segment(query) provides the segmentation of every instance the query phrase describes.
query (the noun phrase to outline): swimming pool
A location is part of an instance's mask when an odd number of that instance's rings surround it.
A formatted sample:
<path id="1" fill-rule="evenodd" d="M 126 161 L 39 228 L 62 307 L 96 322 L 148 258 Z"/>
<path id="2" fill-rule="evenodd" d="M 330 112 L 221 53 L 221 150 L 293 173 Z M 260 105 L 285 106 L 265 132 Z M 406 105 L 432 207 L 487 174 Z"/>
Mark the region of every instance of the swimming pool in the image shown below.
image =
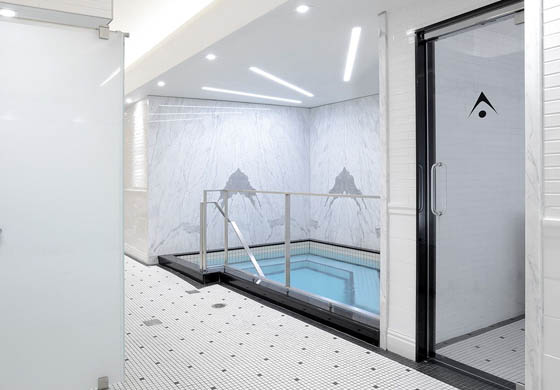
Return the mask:
<path id="1" fill-rule="evenodd" d="M 291 255 L 291 264 L 290 268 L 291 286 L 341 303 L 359 308 L 375 314 L 379 314 L 379 270 L 372 267 L 355 264 L 313 254 Z M 258 260 L 266 278 L 282 284 L 285 282 L 285 260 L 283 256 Z M 250 261 L 229 264 L 234 268 L 254 274 L 257 273 Z"/>

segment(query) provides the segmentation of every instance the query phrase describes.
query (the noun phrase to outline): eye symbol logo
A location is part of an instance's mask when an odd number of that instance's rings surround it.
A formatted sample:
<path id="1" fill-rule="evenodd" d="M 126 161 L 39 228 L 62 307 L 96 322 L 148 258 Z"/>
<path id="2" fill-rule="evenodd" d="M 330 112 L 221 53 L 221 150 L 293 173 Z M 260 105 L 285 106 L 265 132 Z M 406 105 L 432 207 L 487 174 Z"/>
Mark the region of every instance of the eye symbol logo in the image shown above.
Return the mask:
<path id="1" fill-rule="evenodd" d="M 469 118 L 481 103 L 485 103 L 496 113 L 497 113 L 496 109 L 493 106 L 483 92 L 481 92 L 476 102 L 469 115 Z M 479 118 L 485 118 L 487 114 L 488 113 L 484 110 L 480 110 L 478 113 Z"/>

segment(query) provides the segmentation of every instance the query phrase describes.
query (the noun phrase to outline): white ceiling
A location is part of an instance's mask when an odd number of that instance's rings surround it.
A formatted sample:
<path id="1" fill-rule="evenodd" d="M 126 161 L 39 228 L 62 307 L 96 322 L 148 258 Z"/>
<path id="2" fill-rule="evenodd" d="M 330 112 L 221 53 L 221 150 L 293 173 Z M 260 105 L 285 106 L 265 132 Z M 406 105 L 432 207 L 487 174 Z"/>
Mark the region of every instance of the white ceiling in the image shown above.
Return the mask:
<path id="1" fill-rule="evenodd" d="M 134 102 L 148 95 L 155 95 L 248 102 L 312 107 L 378 93 L 377 9 L 380 5 L 372 0 L 291 0 L 221 40 L 128 95 Z M 362 26 L 362 35 L 352 79 L 349 83 L 343 82 L 343 77 L 351 30 L 355 26 Z M 302 104 L 283 103 L 257 98 L 245 97 L 201 90 L 203 86 L 242 91 L 285 98 L 301 100 Z M 256 66 L 312 93 L 315 97 L 307 97 L 249 71 L 249 66 Z M 294 9 L 303 2 L 312 8 L 307 14 L 298 14 Z M 204 57 L 211 52 L 219 57 L 211 63 Z M 157 87 L 158 80 L 166 81 L 164 87 Z"/>
<path id="2" fill-rule="evenodd" d="M 113 20 L 110 24 L 111 29 L 130 33 L 130 37 L 126 40 L 125 49 L 125 65 L 129 66 L 185 23 L 215 0 L 113 0 Z"/>

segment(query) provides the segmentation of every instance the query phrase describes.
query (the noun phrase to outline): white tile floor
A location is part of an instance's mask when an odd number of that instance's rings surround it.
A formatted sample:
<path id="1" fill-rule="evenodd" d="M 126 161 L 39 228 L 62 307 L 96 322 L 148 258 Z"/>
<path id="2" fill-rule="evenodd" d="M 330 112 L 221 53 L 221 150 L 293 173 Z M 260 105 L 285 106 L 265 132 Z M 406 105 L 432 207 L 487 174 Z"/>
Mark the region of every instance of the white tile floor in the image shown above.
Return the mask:
<path id="1" fill-rule="evenodd" d="M 515 383 L 524 383 L 525 329 L 525 320 L 520 320 L 469 338 L 438 349 L 437 353 L 441 355 Z"/>
<path id="2" fill-rule="evenodd" d="M 187 282 L 159 267 L 147 267 L 126 258 L 126 379 L 124 383 L 113 385 L 114 390 L 139 389 L 345 389 L 450 390 L 454 388 L 369 350 L 262 304 L 219 285 L 214 285 L 198 290 Z M 156 320 L 159 324 L 148 326 L 143 321 Z M 214 305 L 226 305 L 216 309 Z"/>

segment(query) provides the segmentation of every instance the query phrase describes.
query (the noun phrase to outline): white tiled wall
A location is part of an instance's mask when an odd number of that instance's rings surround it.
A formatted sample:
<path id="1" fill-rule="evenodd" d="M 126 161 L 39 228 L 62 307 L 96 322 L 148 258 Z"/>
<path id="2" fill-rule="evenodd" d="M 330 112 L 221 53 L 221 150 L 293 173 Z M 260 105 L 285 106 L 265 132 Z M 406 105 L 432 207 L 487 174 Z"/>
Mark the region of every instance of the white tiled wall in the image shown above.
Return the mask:
<path id="1" fill-rule="evenodd" d="M 147 182 L 147 124 L 148 100 L 143 100 L 126 109 L 124 120 L 124 151 L 125 155 L 124 162 L 124 202 L 125 228 L 124 232 L 125 242 L 125 252 L 133 257 L 148 262 L 148 224 L 147 211 L 148 205 Z"/>
<path id="2" fill-rule="evenodd" d="M 544 50 L 543 54 L 544 100 L 544 123 L 543 142 L 544 185 L 543 264 L 544 288 L 543 327 L 544 331 L 543 340 L 543 386 L 545 390 L 558 388 L 560 381 L 560 305 L 558 301 L 560 297 L 560 0 L 543 0 L 543 16 Z"/>

